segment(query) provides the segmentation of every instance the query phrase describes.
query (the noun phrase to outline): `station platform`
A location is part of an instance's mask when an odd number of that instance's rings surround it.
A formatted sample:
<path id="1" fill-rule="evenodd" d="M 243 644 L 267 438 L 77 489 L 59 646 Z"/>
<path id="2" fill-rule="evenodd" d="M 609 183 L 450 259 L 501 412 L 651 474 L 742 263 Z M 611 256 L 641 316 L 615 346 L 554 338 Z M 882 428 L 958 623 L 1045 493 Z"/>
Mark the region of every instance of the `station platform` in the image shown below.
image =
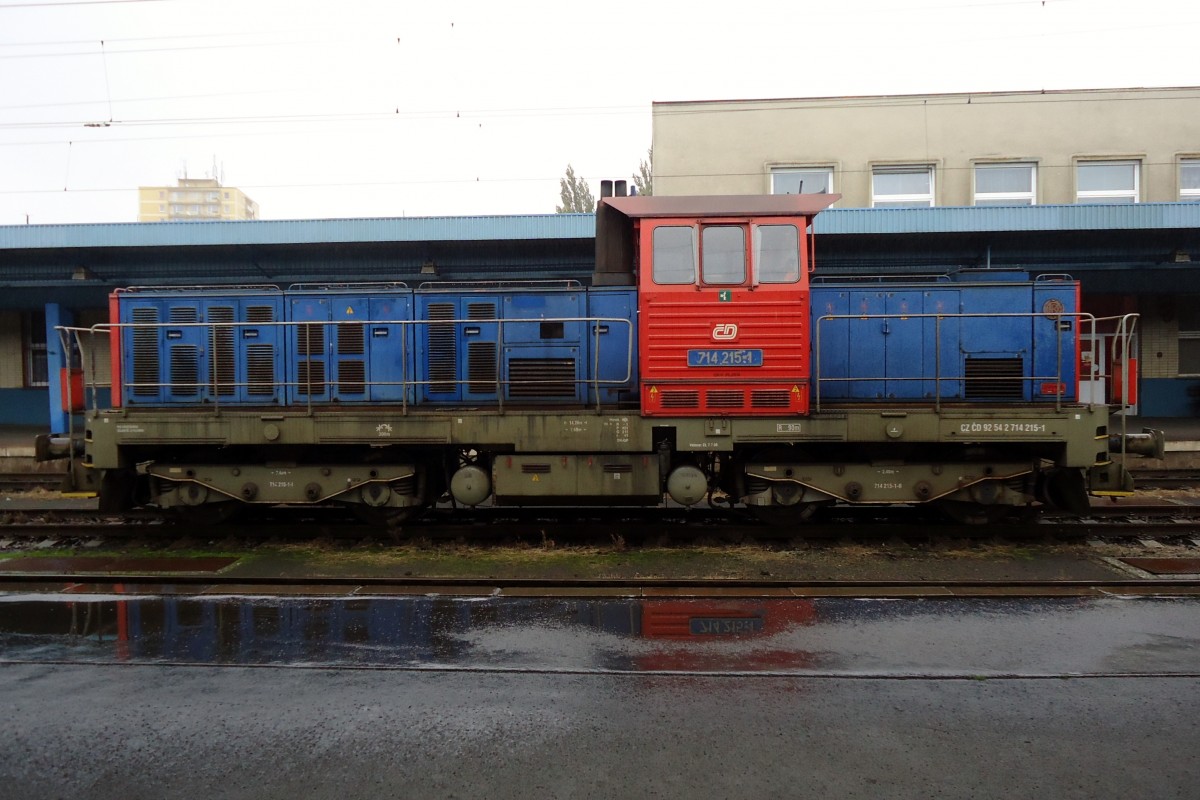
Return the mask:
<path id="1" fill-rule="evenodd" d="M 1166 436 L 1166 458 L 1161 461 L 1133 458 L 1131 466 L 1147 469 L 1171 469 L 1200 468 L 1200 418 L 1127 417 L 1124 421 L 1125 432 L 1138 433 L 1145 428 L 1163 429 Z M 39 464 L 35 461 L 34 440 L 44 429 L 28 426 L 0 426 L 0 473 L 31 472 L 60 472 L 63 468 L 54 462 Z M 1110 421 L 1110 433 L 1119 433 L 1122 429 L 1122 418 L 1115 414 Z"/>

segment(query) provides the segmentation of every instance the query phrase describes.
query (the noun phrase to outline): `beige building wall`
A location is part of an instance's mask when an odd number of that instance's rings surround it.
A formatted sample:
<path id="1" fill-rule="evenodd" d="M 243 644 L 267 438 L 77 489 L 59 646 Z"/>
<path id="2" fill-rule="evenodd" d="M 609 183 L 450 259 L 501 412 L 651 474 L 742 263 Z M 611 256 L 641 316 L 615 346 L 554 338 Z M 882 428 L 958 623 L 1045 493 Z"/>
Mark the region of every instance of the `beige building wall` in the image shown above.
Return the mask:
<path id="1" fill-rule="evenodd" d="M 0 388 L 24 388 L 24 354 L 21 311 L 0 311 Z"/>
<path id="2" fill-rule="evenodd" d="M 82 337 L 81 353 L 84 360 L 85 374 L 89 380 L 94 380 L 98 385 L 105 386 L 111 381 L 110 340 L 108 332 Z M 108 322 L 109 313 L 107 309 L 90 309 L 78 311 L 76 323 L 79 327 L 87 327 Z"/>
<path id="3" fill-rule="evenodd" d="M 181 221 L 251 220 L 260 218 L 257 204 L 238 188 L 222 186 L 217 179 L 179 179 L 177 186 L 139 187 L 138 222 Z"/>
<path id="4" fill-rule="evenodd" d="M 974 164 L 981 162 L 1024 161 L 1036 164 L 1036 203 L 1045 204 L 1076 202 L 1076 164 L 1083 159 L 1132 160 L 1141 164 L 1138 202 L 1166 202 L 1180 200 L 1180 160 L 1200 158 L 1200 87 L 1176 88 L 654 103 L 653 110 L 654 193 L 661 195 L 770 193 L 772 167 L 829 165 L 834 171 L 834 191 L 845 195 L 839 207 L 870 207 L 872 169 L 885 165 L 928 164 L 935 166 L 934 205 L 973 205 Z"/>

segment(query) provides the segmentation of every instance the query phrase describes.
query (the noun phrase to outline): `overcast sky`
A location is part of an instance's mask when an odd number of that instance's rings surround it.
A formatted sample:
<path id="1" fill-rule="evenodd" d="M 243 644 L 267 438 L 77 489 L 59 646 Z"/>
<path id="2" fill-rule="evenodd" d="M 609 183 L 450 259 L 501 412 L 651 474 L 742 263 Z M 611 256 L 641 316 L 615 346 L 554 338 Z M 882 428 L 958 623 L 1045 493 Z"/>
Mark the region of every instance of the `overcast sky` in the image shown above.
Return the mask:
<path id="1" fill-rule="evenodd" d="M 569 162 L 597 189 L 601 177 L 628 178 L 651 144 L 652 101 L 950 92 L 1200 85 L 1200 4 L 1192 0 L 852 0 L 717 3 L 604 0 L 589 3 L 351 0 L 0 0 L 0 224 L 127 221 L 136 220 L 138 185 L 173 185 L 177 177 L 220 177 L 258 201 L 264 219 L 548 213 L 558 201 L 558 182 Z"/>

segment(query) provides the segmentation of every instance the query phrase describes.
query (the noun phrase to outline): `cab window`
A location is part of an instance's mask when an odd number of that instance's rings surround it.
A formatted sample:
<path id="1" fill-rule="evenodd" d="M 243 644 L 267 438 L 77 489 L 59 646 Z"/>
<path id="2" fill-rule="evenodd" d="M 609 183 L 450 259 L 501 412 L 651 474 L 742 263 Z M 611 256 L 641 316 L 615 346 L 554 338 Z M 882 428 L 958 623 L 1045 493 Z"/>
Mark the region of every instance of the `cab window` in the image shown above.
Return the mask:
<path id="1" fill-rule="evenodd" d="M 704 283 L 720 285 L 740 285 L 746 281 L 746 248 L 744 227 L 738 226 L 708 226 L 702 229 L 702 278 Z"/>
<path id="2" fill-rule="evenodd" d="M 799 280 L 799 230 L 793 225 L 760 225 L 754 229 L 755 261 L 759 283 L 793 283 Z"/>
<path id="3" fill-rule="evenodd" d="M 658 284 L 694 284 L 696 276 L 696 261 L 694 229 L 689 226 L 661 226 L 654 229 L 653 236 L 653 281 Z"/>

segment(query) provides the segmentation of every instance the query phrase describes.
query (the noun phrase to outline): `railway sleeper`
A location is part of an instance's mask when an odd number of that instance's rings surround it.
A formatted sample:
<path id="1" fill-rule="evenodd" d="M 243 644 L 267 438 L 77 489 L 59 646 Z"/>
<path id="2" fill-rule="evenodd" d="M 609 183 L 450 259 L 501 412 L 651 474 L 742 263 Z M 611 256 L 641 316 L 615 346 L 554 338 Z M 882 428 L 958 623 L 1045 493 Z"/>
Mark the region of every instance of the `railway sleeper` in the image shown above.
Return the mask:
<path id="1" fill-rule="evenodd" d="M 302 465 L 190 465 L 149 463 L 139 469 L 151 478 L 150 502 L 164 508 L 184 508 L 234 500 L 244 503 L 265 505 L 286 504 L 312 505 L 332 501 L 378 508 L 402 509 L 423 505 L 425 501 L 421 488 L 416 464 L 327 464 L 318 466 Z"/>

